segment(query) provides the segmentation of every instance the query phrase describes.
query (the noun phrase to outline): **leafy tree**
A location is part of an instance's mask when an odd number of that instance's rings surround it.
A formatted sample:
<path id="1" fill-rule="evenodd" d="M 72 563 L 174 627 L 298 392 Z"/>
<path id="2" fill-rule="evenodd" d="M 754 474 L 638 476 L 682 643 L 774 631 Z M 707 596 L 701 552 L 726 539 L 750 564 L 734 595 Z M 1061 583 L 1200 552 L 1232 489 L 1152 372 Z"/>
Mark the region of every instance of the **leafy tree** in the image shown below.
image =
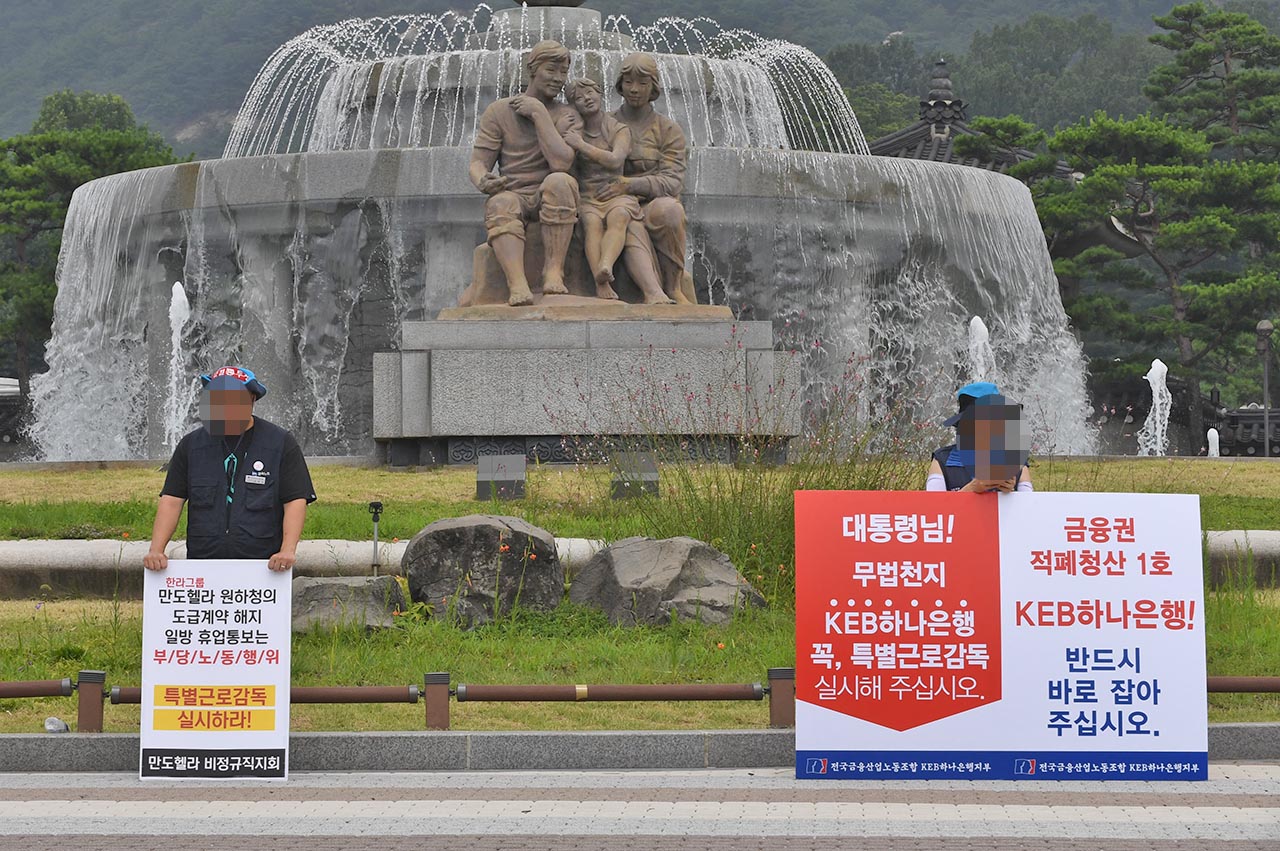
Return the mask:
<path id="1" fill-rule="evenodd" d="M 1038 205 L 1047 230 L 1078 234 L 1113 216 L 1141 248 L 1138 259 L 1127 261 L 1111 249 L 1099 245 L 1057 265 L 1060 274 L 1080 276 L 1090 271 L 1112 286 L 1111 297 L 1072 306 L 1073 316 L 1087 316 L 1141 343 L 1160 344 L 1174 371 L 1188 380 L 1191 433 L 1203 436 L 1200 381 L 1240 361 L 1239 344 L 1258 317 L 1280 308 L 1280 276 L 1275 268 L 1250 259 L 1245 248 L 1255 245 L 1270 253 L 1280 247 L 1280 164 L 1212 158 L 1210 141 L 1202 134 L 1147 117 L 1119 121 L 1100 114 L 1056 134 L 1049 145 L 1085 174 L 1073 190 L 1043 196 Z M 1140 295 L 1126 310 L 1116 295 L 1125 289 Z"/>
<path id="2" fill-rule="evenodd" d="M 136 128 L 137 122 L 129 105 L 121 96 L 113 94 L 104 94 L 88 91 L 76 93 L 67 89 L 48 95 L 44 100 L 38 116 L 30 133 L 37 134 L 69 130 L 81 130 L 94 128 L 103 130 L 126 131 Z"/>
<path id="3" fill-rule="evenodd" d="M 111 174 L 175 162 L 171 148 L 156 134 L 136 124 L 126 128 L 104 129 L 97 119 L 90 118 L 98 105 L 106 108 L 95 113 L 103 119 L 119 120 L 119 106 L 108 96 L 79 97 L 78 103 L 91 109 L 66 110 L 67 101 L 60 92 L 42 110 L 42 121 L 93 122 L 79 129 L 61 129 L 16 136 L 0 142 L 0 339 L 10 340 L 23 398 L 29 396 L 29 382 L 42 346 L 49 337 L 55 292 L 54 277 L 61 232 L 74 190 L 88 181 Z"/>
<path id="4" fill-rule="evenodd" d="M 980 116 L 967 123 L 970 130 L 977 131 L 978 135 L 959 135 L 953 141 L 953 149 L 963 157 L 976 159 L 982 162 L 1001 161 L 1010 163 L 1004 172 L 1032 186 L 1053 172 L 1058 159 L 1046 150 L 1047 133 L 1014 114 L 998 118 Z"/>
<path id="5" fill-rule="evenodd" d="M 869 141 L 880 138 L 910 125 L 917 119 L 919 110 L 918 99 L 893 91 L 881 83 L 868 83 L 844 91 L 856 115 L 865 138 Z"/>
<path id="6" fill-rule="evenodd" d="M 1280 154 L 1280 37 L 1269 32 L 1266 27 L 1245 13 L 1211 9 L 1199 2 L 1175 7 L 1170 14 L 1155 18 L 1155 22 L 1167 32 L 1151 36 L 1151 42 L 1175 53 L 1172 61 L 1155 69 L 1144 91 L 1167 117 L 1179 125 L 1204 132 L 1216 148 L 1227 148 L 1233 155 L 1260 154 L 1273 158 Z"/>
<path id="7" fill-rule="evenodd" d="M 1272 0 L 1230 0 L 1219 5 L 1226 11 L 1243 13 L 1248 15 L 1260 23 L 1273 33 L 1280 33 L 1280 6 Z"/>
<path id="8" fill-rule="evenodd" d="M 921 56 L 911 38 L 894 35 L 877 44 L 859 43 L 842 44 L 834 48 L 824 57 L 824 61 L 842 85 L 856 91 L 862 87 L 877 84 L 890 92 L 905 95 L 916 101 L 923 95 L 933 61 Z"/>
<path id="9" fill-rule="evenodd" d="M 952 72 L 958 94 L 970 104 L 970 115 L 1016 115 L 1047 129 L 1071 124 L 1099 109 L 1113 116 L 1141 114 L 1149 108 L 1141 89 L 1151 70 L 1159 63 L 1160 51 L 1136 33 L 1114 31 L 1111 22 L 1090 14 L 1074 19 L 1038 14 L 1021 23 L 998 26 L 988 32 L 975 32 L 968 51 L 957 58 Z"/>

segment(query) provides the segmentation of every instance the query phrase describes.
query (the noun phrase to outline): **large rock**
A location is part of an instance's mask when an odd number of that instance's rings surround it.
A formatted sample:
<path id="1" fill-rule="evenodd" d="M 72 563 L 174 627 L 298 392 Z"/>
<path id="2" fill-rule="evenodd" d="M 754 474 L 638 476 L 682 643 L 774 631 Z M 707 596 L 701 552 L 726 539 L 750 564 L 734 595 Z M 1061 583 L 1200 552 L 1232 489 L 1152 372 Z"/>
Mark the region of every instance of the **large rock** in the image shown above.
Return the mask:
<path id="1" fill-rule="evenodd" d="M 398 582 L 394 576 L 364 577 L 311 577 L 297 576 L 293 582 L 292 627 L 295 632 L 305 631 L 316 625 L 327 626 L 358 624 L 367 627 L 390 627 L 393 623 L 393 613 L 405 609 L 404 595 Z"/>
<path id="2" fill-rule="evenodd" d="M 736 610 L 750 605 L 765 606 L 765 600 L 738 572 L 727 556 L 705 543 L 686 537 L 658 540 L 645 537 L 635 537 L 619 541 L 600 551 L 577 572 L 570 589 L 570 600 L 576 604 L 602 609 L 613 623 L 628 626 L 644 623 L 666 623 L 674 613 L 681 620 L 697 619 L 710 624 L 728 623 Z"/>
<path id="3" fill-rule="evenodd" d="M 565 579 L 552 534 L 515 517 L 483 515 L 438 520 L 420 531 L 410 542 L 402 562 L 413 601 L 431 603 L 437 616 L 449 611 L 466 628 L 492 621 L 497 613 L 509 613 L 516 607 L 545 611 L 553 609 L 563 600 Z"/>

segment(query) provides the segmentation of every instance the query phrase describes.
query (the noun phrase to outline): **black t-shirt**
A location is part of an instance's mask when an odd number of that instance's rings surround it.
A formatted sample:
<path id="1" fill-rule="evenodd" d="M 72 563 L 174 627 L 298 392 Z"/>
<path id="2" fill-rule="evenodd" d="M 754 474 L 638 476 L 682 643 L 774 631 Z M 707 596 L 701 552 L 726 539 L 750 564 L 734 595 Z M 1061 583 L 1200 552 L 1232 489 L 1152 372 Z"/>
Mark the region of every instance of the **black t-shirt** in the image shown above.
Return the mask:
<path id="1" fill-rule="evenodd" d="M 279 490 L 279 501 L 283 504 L 299 499 L 306 499 L 309 504 L 317 499 L 302 451 L 295 438 L 286 432 Z M 161 494 L 188 499 L 188 472 L 190 448 L 198 429 L 184 435 L 176 448 L 170 461 L 165 482 Z M 242 435 L 222 437 L 227 454 L 235 453 L 239 462 L 239 469 L 244 470 L 245 461 L 252 444 L 254 428 L 250 427 Z"/>

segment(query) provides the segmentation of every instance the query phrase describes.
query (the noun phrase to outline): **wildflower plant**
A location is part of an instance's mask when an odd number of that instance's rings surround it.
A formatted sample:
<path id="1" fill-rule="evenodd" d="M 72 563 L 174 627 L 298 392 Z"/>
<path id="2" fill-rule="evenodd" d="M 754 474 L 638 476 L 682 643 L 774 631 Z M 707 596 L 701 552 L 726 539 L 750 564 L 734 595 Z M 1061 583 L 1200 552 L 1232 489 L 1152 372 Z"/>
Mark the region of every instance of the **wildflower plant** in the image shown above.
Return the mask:
<path id="1" fill-rule="evenodd" d="M 679 351 L 653 349 L 617 379 L 618 389 L 606 399 L 582 397 L 585 403 L 621 406 L 596 418 L 595 422 L 638 424 L 631 434 L 586 432 L 590 421 L 562 424 L 582 463 L 608 462 L 616 476 L 626 475 L 619 461 L 621 452 L 651 452 L 660 463 L 660 487 L 656 494 L 637 488 L 627 507 L 618 509 L 620 527 L 636 535 L 636 514 L 640 517 L 638 533 L 658 538 L 687 536 L 702 540 L 728 554 L 745 578 L 774 605 L 794 605 L 794 492 L 798 490 L 897 490 L 922 488 L 926 461 L 943 436 L 935 425 L 912 421 L 911 406 L 875 396 L 869 358 L 849 356 L 839 379 L 819 387 L 802 385 L 798 352 L 776 351 L 742 364 L 747 355 L 733 337 L 723 346 L 721 374 L 680 370 Z"/>

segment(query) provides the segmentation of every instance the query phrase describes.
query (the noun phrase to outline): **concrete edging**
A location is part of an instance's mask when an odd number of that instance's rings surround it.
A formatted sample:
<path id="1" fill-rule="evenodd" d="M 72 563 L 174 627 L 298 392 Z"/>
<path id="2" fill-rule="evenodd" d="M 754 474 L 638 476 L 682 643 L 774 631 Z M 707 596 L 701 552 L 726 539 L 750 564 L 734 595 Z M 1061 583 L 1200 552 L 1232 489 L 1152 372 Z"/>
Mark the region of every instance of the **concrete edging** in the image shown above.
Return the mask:
<path id="1" fill-rule="evenodd" d="M 740 768 L 790 766 L 794 760 L 794 730 L 506 732 L 436 731 L 343 733 L 335 732 L 294 733 L 290 737 L 290 769 L 294 771 L 469 771 Z M 131 733 L 71 734 L 0 734 L 0 771 L 45 772 L 137 772 L 139 756 L 139 735 Z"/>
<path id="2" fill-rule="evenodd" d="M 665 770 L 723 768 L 773 768 L 794 766 L 794 729 L 675 731 L 482 732 L 452 731 L 338 733 L 334 732 L 293 733 L 290 738 L 292 771 L 493 771 L 524 770 Z M 0 734 L 0 772 L 137 772 L 139 755 L 139 735 L 130 733 L 88 734 Z M 1251 761 L 1280 761 L 1280 723 L 1242 723 L 1209 725 L 1209 759 L 1214 762 Z"/>

